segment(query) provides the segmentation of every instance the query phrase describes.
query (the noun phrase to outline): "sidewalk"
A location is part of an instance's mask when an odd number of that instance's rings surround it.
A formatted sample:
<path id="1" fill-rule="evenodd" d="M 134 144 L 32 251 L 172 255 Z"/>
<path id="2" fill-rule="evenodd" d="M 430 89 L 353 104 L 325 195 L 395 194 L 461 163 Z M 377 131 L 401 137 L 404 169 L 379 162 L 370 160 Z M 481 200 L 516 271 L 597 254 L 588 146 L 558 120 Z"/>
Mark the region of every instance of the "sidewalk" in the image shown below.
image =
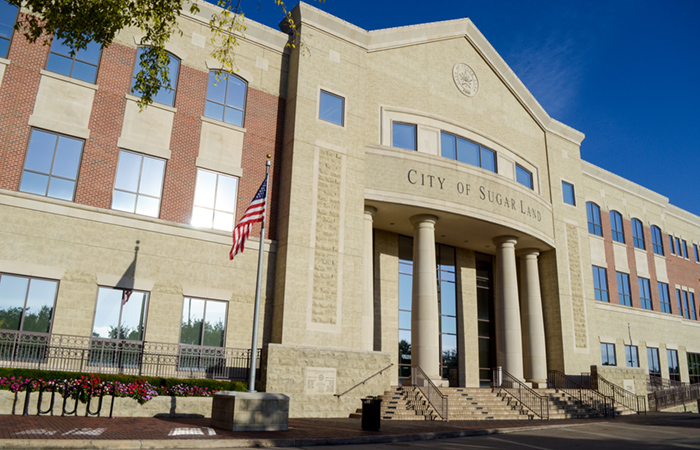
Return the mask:
<path id="1" fill-rule="evenodd" d="M 450 422 L 420 421 L 382 421 L 380 430 L 376 432 L 363 431 L 359 419 L 289 419 L 289 431 L 261 432 L 237 432 L 211 428 L 207 418 L 114 418 L 1 415 L 0 420 L 0 448 L 6 449 L 35 448 L 47 449 L 62 448 L 98 449 L 187 448 L 284 447 L 345 444 L 382 443 L 435 439 L 511 432 L 518 430 L 565 426 L 594 422 L 593 419 L 580 420 L 530 421 L 459 421 Z"/>

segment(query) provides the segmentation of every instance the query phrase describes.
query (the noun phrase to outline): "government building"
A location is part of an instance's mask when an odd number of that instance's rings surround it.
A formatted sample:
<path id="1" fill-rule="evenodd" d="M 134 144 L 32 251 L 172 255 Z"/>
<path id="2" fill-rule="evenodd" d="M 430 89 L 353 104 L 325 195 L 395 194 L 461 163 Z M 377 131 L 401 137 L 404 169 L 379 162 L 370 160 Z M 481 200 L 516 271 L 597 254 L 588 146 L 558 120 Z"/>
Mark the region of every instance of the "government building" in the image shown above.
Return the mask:
<path id="1" fill-rule="evenodd" d="M 475 387 L 491 385 L 497 367 L 534 388 L 545 387 L 551 372 L 575 376 L 594 372 L 633 393 L 646 394 L 650 379 L 700 383 L 700 325 L 695 297 L 700 287 L 700 218 L 670 204 L 669 199 L 580 159 L 583 133 L 551 118 L 469 19 L 367 31 L 301 2 L 292 12 L 299 36 L 248 21 L 234 58 L 239 71 L 216 78 L 220 65 L 212 56 L 208 17 L 218 9 L 204 2 L 198 15 L 182 13 L 181 34 L 165 45 L 170 55 L 170 85 L 161 87 L 153 104 L 141 111 L 133 88 L 142 33 L 126 28 L 109 47 L 90 46 L 74 55 L 60 42 L 30 44 L 12 26 L 20 11 L 0 0 L 0 283 L 0 366 L 163 376 L 241 378 L 250 354 L 258 253 L 264 249 L 258 390 L 289 395 L 291 417 L 345 417 L 360 405 L 359 399 L 410 382 L 417 368 L 437 386 Z M 271 160 L 265 240 L 256 223 L 244 252 L 229 260 L 232 231 L 264 179 L 267 154 Z"/>

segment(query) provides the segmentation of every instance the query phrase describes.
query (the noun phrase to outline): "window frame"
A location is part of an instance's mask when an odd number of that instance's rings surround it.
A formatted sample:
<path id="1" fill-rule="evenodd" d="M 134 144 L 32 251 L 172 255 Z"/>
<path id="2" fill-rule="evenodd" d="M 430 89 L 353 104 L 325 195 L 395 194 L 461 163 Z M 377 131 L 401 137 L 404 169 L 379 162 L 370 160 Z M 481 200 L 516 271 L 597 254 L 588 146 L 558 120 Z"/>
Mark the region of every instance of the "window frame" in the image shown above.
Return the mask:
<path id="1" fill-rule="evenodd" d="M 54 321 L 54 315 L 56 308 L 56 303 L 60 287 L 60 280 L 58 280 L 42 277 L 31 276 L 4 272 L 0 272 L 0 288 L 2 285 L 2 281 L 5 277 L 26 279 L 27 283 L 22 304 L 18 326 L 16 329 L 6 328 L 0 328 L 0 330 L 13 331 L 20 333 L 28 333 L 51 334 Z M 34 331 L 24 330 L 25 320 L 29 309 L 28 304 L 32 281 L 38 281 L 51 282 L 55 284 L 53 299 L 51 305 L 51 311 L 47 331 Z M 2 298 L 2 294 L 0 291 L 0 298 Z"/>
<path id="2" fill-rule="evenodd" d="M 650 286 L 650 279 L 639 277 L 638 278 L 639 293 L 640 299 L 640 303 L 642 308 L 648 310 L 653 310 L 653 305 Z"/>
<path id="3" fill-rule="evenodd" d="M 660 310 L 665 313 L 672 314 L 672 309 L 670 299 L 670 294 L 669 287 L 668 283 L 657 281 L 657 284 L 659 295 Z"/>
<path id="4" fill-rule="evenodd" d="M 119 340 L 133 342 L 143 342 L 145 337 L 145 332 L 147 327 L 148 317 L 148 312 L 150 305 L 150 292 L 148 291 L 100 285 L 98 287 L 93 318 L 91 339 L 104 340 Z M 100 293 L 107 291 L 120 291 L 121 295 L 119 309 L 119 314 L 117 320 L 117 337 L 114 338 L 98 336 L 94 336 L 97 319 L 98 311 L 100 304 Z M 130 339 L 121 336 L 123 326 L 124 308 L 133 297 L 136 292 L 144 295 L 142 301 L 141 312 L 142 316 L 140 320 L 142 329 L 140 333 L 140 339 Z M 124 302 L 124 295 L 128 295 L 127 300 Z"/>
<path id="5" fill-rule="evenodd" d="M 450 132 L 442 131 L 440 133 L 440 156 L 452 160 L 475 167 L 478 167 L 493 173 L 498 173 L 498 153 L 495 151 L 471 140 Z M 477 148 L 477 152 L 478 164 L 473 164 L 469 161 L 460 159 L 459 145 L 460 141 L 472 145 Z M 452 139 L 454 146 L 454 156 L 444 154 L 445 147 L 444 143 L 446 139 Z M 491 167 L 487 167 L 484 162 L 485 160 L 484 155 L 487 154 L 493 157 L 493 170 Z"/>
<path id="6" fill-rule="evenodd" d="M 391 146 L 395 148 L 412 151 L 418 151 L 417 129 L 417 125 L 411 123 L 396 121 L 391 122 Z M 413 139 L 412 143 L 414 148 L 409 148 L 405 146 L 399 146 L 395 141 L 396 127 L 405 127 L 412 128 L 413 133 Z"/>
<path id="7" fill-rule="evenodd" d="M 161 82 L 159 90 L 153 95 L 152 100 L 155 103 L 171 107 L 174 107 L 177 99 L 177 89 L 179 81 L 179 74 L 182 64 L 181 59 L 174 55 L 172 52 L 166 51 L 169 58 L 168 68 L 169 66 L 168 74 L 170 85 L 170 87 L 166 86 Z M 135 90 L 136 76 L 140 70 L 141 55 L 146 46 L 139 46 L 137 49 L 134 65 L 134 70 L 132 74 L 132 80 L 129 92 L 130 94 L 139 97 L 143 96 L 141 92 Z M 159 100 L 159 95 L 163 95 L 165 91 L 172 91 L 172 102 L 163 102 L 161 97 Z M 177 67 L 174 71 L 172 66 L 174 60 L 177 62 Z"/>
<path id="8" fill-rule="evenodd" d="M 564 203 L 572 206 L 576 206 L 575 185 L 566 181 L 562 180 L 562 189 L 563 201 Z M 570 201 L 567 201 L 567 191 L 570 191 Z"/>
<path id="9" fill-rule="evenodd" d="M 594 289 L 594 298 L 599 301 L 610 303 L 609 294 L 609 288 L 607 278 L 607 269 L 603 267 L 593 265 L 593 269 Z M 604 290 L 601 283 L 604 282 Z"/>
<path id="10" fill-rule="evenodd" d="M 697 244 L 693 243 L 694 254 L 695 258 L 695 262 L 700 262 L 700 250 Z"/>
<path id="11" fill-rule="evenodd" d="M 647 347 L 648 368 L 648 372 L 650 376 L 655 376 L 661 378 L 661 373 L 660 358 L 659 349 L 655 347 Z M 653 371 L 652 369 L 657 369 Z"/>
<path id="12" fill-rule="evenodd" d="M 586 202 L 586 206 L 588 226 L 589 234 L 597 235 L 598 236 L 603 237 L 602 228 L 601 209 L 596 203 L 588 201 L 590 202 Z M 597 217 L 594 216 L 597 214 Z"/>
<path id="13" fill-rule="evenodd" d="M 345 105 L 346 100 L 345 96 L 333 93 L 325 89 L 319 89 L 319 111 L 318 116 L 319 120 L 336 125 L 341 127 L 345 127 L 346 103 Z M 340 112 L 340 123 L 339 123 L 326 114 L 325 118 L 323 114 L 324 108 L 324 98 L 331 98 L 340 100 L 341 111 Z"/>
<path id="14" fill-rule="evenodd" d="M 689 259 L 688 253 L 687 242 L 686 240 L 681 240 L 682 246 L 682 255 L 685 259 Z"/>
<path id="15" fill-rule="evenodd" d="M 240 178 L 235 176 L 197 167 L 195 186 L 195 194 L 193 200 L 192 213 L 190 223 L 194 227 L 232 232 L 235 225 L 237 202 L 237 198 L 239 190 Z M 200 173 L 209 173 L 215 176 L 215 182 L 214 191 L 211 195 L 213 198 L 214 203 L 213 207 L 205 206 L 197 203 L 200 190 Z M 233 193 L 229 192 L 224 195 L 224 199 L 232 199 L 233 203 L 232 211 L 228 211 L 219 207 L 221 185 L 220 181 L 222 177 L 233 179 L 235 185 Z M 208 226 L 195 220 L 195 211 L 198 208 L 212 212 L 211 222 Z M 217 227 L 217 212 L 232 215 L 231 220 L 230 227 L 225 228 Z"/>
<path id="16" fill-rule="evenodd" d="M 0 54 L 0 58 L 5 58 L 5 59 L 9 58 L 9 53 L 12 46 L 12 42 L 14 34 L 14 24 L 16 24 L 19 15 L 20 9 L 17 5 L 11 5 L 8 3 L 6 1 L 4 7 L 9 8 L 15 7 L 15 14 L 13 20 L 9 21 L 12 25 L 10 29 L 10 35 L 6 37 L 7 36 L 0 35 L 0 40 L 7 40 L 7 50 L 5 54 Z"/>
<path id="17" fill-rule="evenodd" d="M 664 256 L 663 237 L 661 230 L 658 226 L 652 224 L 651 228 L 652 244 L 653 252 L 661 256 Z"/>
<path id="18" fill-rule="evenodd" d="M 646 250 L 644 232 L 643 224 L 640 220 L 636 218 L 632 218 L 631 222 L 633 242 L 634 247 L 642 250 Z"/>
<path id="19" fill-rule="evenodd" d="M 218 348 L 225 348 L 226 346 L 227 329 L 229 314 L 229 302 L 224 300 L 218 300 L 187 296 L 183 296 L 183 304 L 180 325 L 180 334 L 178 344 L 184 346 L 190 346 Z M 186 304 L 187 300 L 204 301 L 204 307 L 202 315 L 202 325 L 199 338 L 199 344 L 182 343 L 183 335 L 182 333 L 186 308 Z M 223 320 L 223 328 L 221 341 L 221 345 L 215 346 L 209 345 L 205 345 L 204 342 L 205 326 L 206 320 L 207 306 L 211 303 L 217 303 L 223 305 L 225 310 Z"/>
<path id="20" fill-rule="evenodd" d="M 625 244 L 624 225 L 623 219 L 621 213 L 615 210 L 610 210 L 609 214 L 610 218 L 611 235 L 613 241 Z"/>
<path id="21" fill-rule="evenodd" d="M 96 84 L 97 78 L 99 71 L 102 54 L 102 48 L 99 46 L 97 61 L 94 63 L 85 59 L 79 59 L 79 55 L 87 53 L 87 48 L 82 50 L 70 49 L 64 42 L 59 42 L 58 38 L 54 35 L 46 62 L 45 68 L 47 71 L 92 84 Z M 82 64 L 94 67 L 94 78 L 90 81 L 73 75 L 76 67 L 76 61 Z M 56 58 L 64 58 L 71 61 L 69 73 L 68 74 L 60 72 L 49 67 Z M 59 53 L 58 48 L 54 48 L 55 44 L 63 48 L 68 49 L 68 53 Z M 95 45 L 100 46 L 96 42 L 92 41 L 87 44 L 90 45 Z M 73 55 L 69 54 L 71 50 L 73 51 Z"/>
<path id="22" fill-rule="evenodd" d="M 625 359 L 626 367 L 636 368 L 640 367 L 639 363 L 639 359 L 638 346 L 632 345 L 625 345 Z"/>
<path id="23" fill-rule="evenodd" d="M 31 128 L 29 142 L 26 149 L 21 178 L 18 190 L 26 193 L 73 202 L 75 197 L 85 144 L 85 140 L 64 134 L 37 128 Z M 35 133 L 52 136 L 55 137 L 55 144 L 52 152 L 50 168 L 48 173 L 26 168 L 30 158 L 30 152 L 33 149 L 32 144 Z M 70 140 L 80 142 L 80 150 L 77 159 L 77 165 L 75 168 L 75 178 L 72 179 L 65 176 L 54 175 L 55 165 L 61 139 Z M 28 173 L 47 177 L 46 187 L 44 194 L 24 189 L 23 187 Z M 54 179 L 72 182 L 72 191 L 70 199 L 53 195 L 49 195 L 51 183 Z M 35 150 L 36 153 L 42 150 Z M 39 154 L 38 159 L 43 155 Z M 34 145 L 40 145 L 39 143 Z"/>
<path id="24" fill-rule="evenodd" d="M 629 274 L 622 272 L 616 272 L 617 283 L 618 293 L 618 300 L 620 305 L 628 306 L 632 306 L 631 291 L 630 282 L 630 278 Z"/>
<path id="25" fill-rule="evenodd" d="M 607 366 L 617 366 L 616 359 L 616 351 L 614 343 L 610 343 L 600 342 L 601 350 L 601 356 L 602 364 L 600 365 Z"/>
<path id="26" fill-rule="evenodd" d="M 114 183 L 112 193 L 111 209 L 119 211 L 151 217 L 159 218 L 162 205 L 164 181 L 167 168 L 167 160 L 149 155 L 136 152 L 124 149 L 120 149 Z M 141 187 L 144 162 L 147 158 L 155 161 L 159 161 L 163 162 L 158 200 L 158 205 L 156 215 L 145 214 L 138 211 L 139 197 L 157 198 L 149 194 L 141 194 Z M 116 187 L 119 180 L 119 169 L 123 153 L 127 153 L 138 156 L 142 159 L 139 166 L 139 172 L 136 191 L 131 191 Z M 117 191 L 129 194 L 135 195 L 134 205 L 133 210 L 120 209 L 115 207 L 115 193 Z"/>
<path id="27" fill-rule="evenodd" d="M 520 184 L 534 191 L 534 174 L 529 170 L 517 163 L 515 165 L 515 181 Z M 529 178 L 529 185 L 520 180 L 521 175 L 527 175 Z"/>
<path id="28" fill-rule="evenodd" d="M 674 236 L 673 236 L 670 234 L 668 234 L 669 243 L 670 249 L 670 253 L 674 255 L 676 254 L 674 240 Z"/>
<path id="29" fill-rule="evenodd" d="M 669 380 L 681 382 L 680 372 L 680 368 L 677 349 L 667 349 L 667 358 L 669 373 Z M 675 368 L 671 366 L 675 361 Z"/>
<path id="30" fill-rule="evenodd" d="M 243 128 L 245 124 L 245 120 L 248 95 L 248 82 L 240 76 L 228 72 L 216 70 L 210 70 L 209 75 L 205 105 L 204 116 L 211 119 Z M 242 108 L 228 103 L 230 83 L 231 77 L 243 83 L 242 92 Z M 212 87 L 225 82 L 223 93 L 223 103 L 209 97 L 213 96 Z M 228 109 L 240 112 L 240 123 L 227 120 L 226 113 Z M 213 114 L 208 108 L 209 103 L 221 106 L 221 116 Z M 219 77 L 218 72 L 222 72 Z"/>

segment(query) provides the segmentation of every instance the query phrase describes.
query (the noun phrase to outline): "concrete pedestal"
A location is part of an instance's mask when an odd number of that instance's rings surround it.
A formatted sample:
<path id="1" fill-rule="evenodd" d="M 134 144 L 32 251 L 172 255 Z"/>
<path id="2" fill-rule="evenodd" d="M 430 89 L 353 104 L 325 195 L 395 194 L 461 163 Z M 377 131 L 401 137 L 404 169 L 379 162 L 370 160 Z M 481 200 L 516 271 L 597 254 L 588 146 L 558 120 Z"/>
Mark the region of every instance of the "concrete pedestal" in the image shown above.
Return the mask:
<path id="1" fill-rule="evenodd" d="M 228 391 L 216 392 L 213 398 L 211 420 L 211 426 L 234 431 L 288 431 L 289 406 L 289 397 L 282 394 L 238 392 Z"/>

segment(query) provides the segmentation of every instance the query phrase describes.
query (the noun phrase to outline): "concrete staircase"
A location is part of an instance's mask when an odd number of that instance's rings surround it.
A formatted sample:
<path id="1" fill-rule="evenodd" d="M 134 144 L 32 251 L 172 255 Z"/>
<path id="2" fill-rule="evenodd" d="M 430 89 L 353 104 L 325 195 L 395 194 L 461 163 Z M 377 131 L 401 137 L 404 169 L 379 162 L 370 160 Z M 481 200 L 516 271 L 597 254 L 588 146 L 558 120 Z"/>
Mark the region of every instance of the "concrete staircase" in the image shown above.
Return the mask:
<path id="1" fill-rule="evenodd" d="M 449 414 L 449 420 L 533 420 L 540 418 L 519 403 L 516 399 L 499 389 L 483 388 L 440 388 L 441 392 L 448 396 Z M 439 416 L 433 409 L 417 388 L 401 386 L 396 386 L 382 394 L 381 420 L 441 420 Z M 549 397 L 550 419 L 580 419 L 600 417 L 599 413 L 574 399 L 562 392 L 555 389 L 537 389 L 538 394 Z M 361 408 L 349 416 L 361 418 Z"/>

